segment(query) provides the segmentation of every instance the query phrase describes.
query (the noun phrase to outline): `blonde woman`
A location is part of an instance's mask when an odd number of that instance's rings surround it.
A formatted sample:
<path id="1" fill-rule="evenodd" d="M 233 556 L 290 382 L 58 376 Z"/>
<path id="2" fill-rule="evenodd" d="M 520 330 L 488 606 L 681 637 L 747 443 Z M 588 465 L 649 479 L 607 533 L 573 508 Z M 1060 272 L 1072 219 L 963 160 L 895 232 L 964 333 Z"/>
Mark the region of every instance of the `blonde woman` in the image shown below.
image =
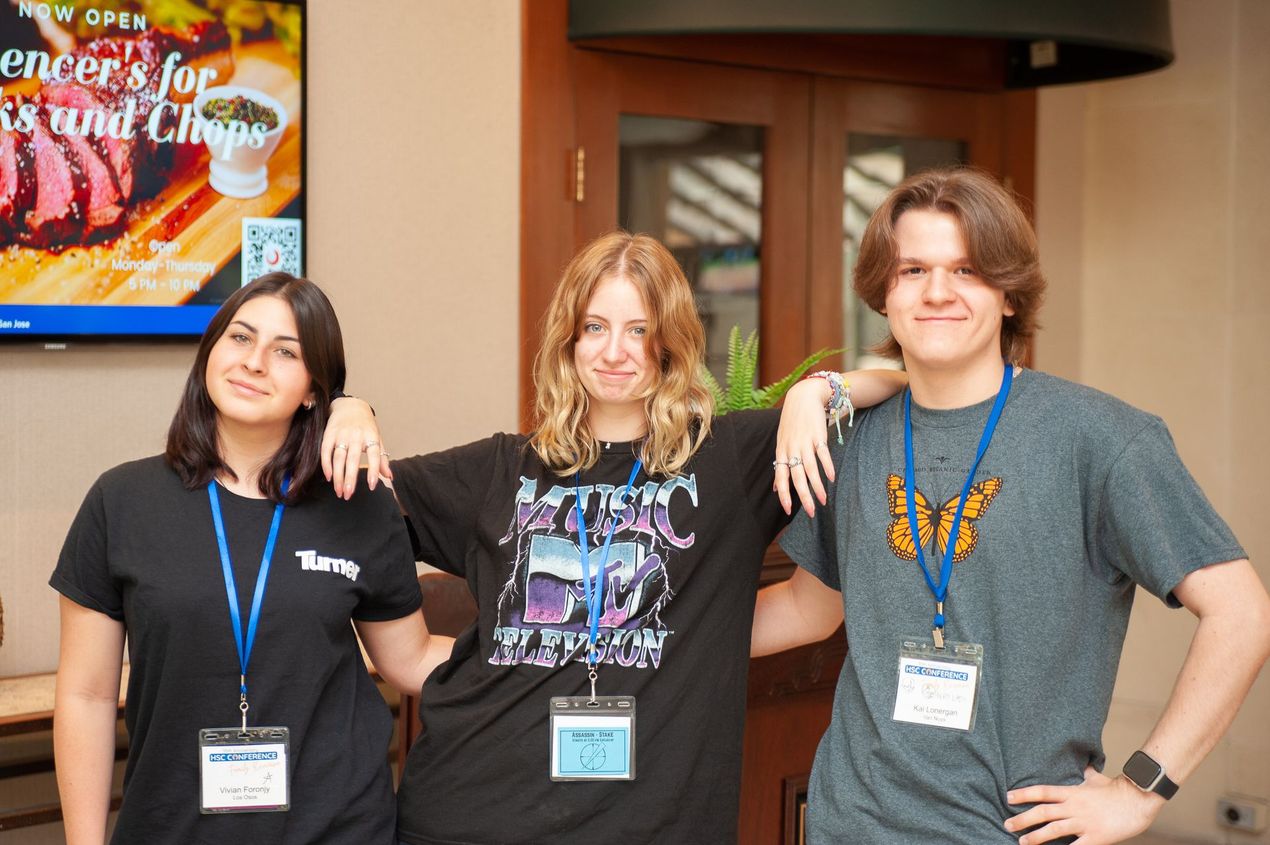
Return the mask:
<path id="1" fill-rule="evenodd" d="M 448 451 L 391 462 L 393 487 L 412 526 L 419 558 L 466 579 L 480 608 L 477 621 L 457 639 L 451 658 L 427 679 L 420 711 L 425 730 L 411 751 L 399 793 L 399 838 L 405 843 L 579 842 L 600 837 L 622 842 L 735 842 L 746 683 L 757 582 L 764 551 L 789 520 L 772 488 L 778 412 L 746 412 L 713 418 L 712 398 L 699 377 L 705 339 L 688 282 L 668 250 L 650 237 L 614 233 L 589 244 L 569 265 L 548 309 L 535 369 L 537 428 L 531 436 L 502 434 Z M 378 434 L 363 402 L 340 402 L 326 439 L 339 493 L 352 490 L 343 475 L 364 443 L 378 445 Z M 899 381 L 865 375 L 856 384 L 856 401 L 876 402 L 898 390 Z M 593 696 L 602 719 L 591 727 L 549 717 L 587 711 Z"/>

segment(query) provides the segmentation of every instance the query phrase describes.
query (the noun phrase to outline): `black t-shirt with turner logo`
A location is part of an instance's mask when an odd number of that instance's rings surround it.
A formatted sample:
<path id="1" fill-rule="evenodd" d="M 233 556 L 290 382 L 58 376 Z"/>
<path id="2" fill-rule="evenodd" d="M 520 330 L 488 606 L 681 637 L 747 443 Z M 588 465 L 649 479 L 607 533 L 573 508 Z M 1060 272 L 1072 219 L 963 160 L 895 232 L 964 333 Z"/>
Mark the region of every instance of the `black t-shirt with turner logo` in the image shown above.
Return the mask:
<path id="1" fill-rule="evenodd" d="M 350 502 L 339 501 L 328 484 L 316 484 L 310 498 L 284 510 L 248 670 L 250 726 L 284 726 L 290 729 L 291 810 L 281 813 L 199 815 L 198 730 L 238 725 L 239 667 L 208 493 L 204 488 L 186 490 L 160 457 L 117 466 L 103 475 L 89 492 L 71 528 L 50 584 L 69 599 L 125 623 L 131 667 L 125 716 L 130 740 L 123 799 L 112 842 L 184 845 L 195 843 L 351 843 L 394 843 L 392 778 L 386 762 L 393 718 L 365 669 L 350 620 L 380 621 L 403 617 L 420 606 L 419 592 L 405 528 L 389 492 L 366 493 L 364 483 Z M 275 504 L 266 500 L 243 498 L 221 488 L 219 494 L 242 620 L 245 627 Z"/>

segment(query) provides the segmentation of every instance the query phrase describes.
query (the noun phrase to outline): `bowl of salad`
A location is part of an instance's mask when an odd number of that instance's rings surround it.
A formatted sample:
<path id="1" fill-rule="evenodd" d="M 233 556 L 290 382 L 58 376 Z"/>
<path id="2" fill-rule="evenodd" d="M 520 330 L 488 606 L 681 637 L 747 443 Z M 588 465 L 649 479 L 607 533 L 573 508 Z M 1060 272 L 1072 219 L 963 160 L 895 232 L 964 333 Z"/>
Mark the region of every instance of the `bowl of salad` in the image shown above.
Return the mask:
<path id="1" fill-rule="evenodd" d="M 276 148 L 287 126 L 287 112 L 279 101 L 262 91 L 244 86 L 225 85 L 207 88 L 194 99 L 193 106 L 201 131 L 202 139 L 210 152 L 209 181 L 213 189 L 226 196 L 245 199 L 261 195 L 268 187 L 268 160 Z"/>

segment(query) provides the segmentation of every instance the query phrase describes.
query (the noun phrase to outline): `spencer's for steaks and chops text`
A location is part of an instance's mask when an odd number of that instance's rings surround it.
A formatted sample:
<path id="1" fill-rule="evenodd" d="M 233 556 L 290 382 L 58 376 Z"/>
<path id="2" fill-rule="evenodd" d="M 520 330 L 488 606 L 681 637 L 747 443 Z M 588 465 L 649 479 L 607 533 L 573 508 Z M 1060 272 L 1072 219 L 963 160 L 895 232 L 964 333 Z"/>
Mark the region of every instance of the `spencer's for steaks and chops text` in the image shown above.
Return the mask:
<path id="1" fill-rule="evenodd" d="M 221 158 L 228 159 L 233 149 L 244 144 L 253 149 L 260 148 L 270 127 L 265 122 L 198 120 L 191 103 L 178 105 L 168 99 L 174 94 L 192 97 L 218 81 L 218 70 L 209 67 L 195 68 L 182 63 L 182 53 L 174 51 L 164 56 L 156 90 L 145 91 L 145 96 L 159 104 L 145 117 L 143 130 L 150 141 L 157 143 L 207 143 L 220 149 Z M 154 70 L 148 61 L 132 57 L 126 48 L 124 58 L 66 53 L 52 58 L 46 51 L 10 49 L 0 52 L 0 97 L 5 80 L 38 78 L 42 83 L 73 83 L 104 88 L 124 77 L 127 89 L 137 93 L 146 88 Z M 97 109 L 82 109 L 61 105 L 49 110 L 48 125 L 53 134 L 100 138 L 104 136 L 127 140 L 136 137 L 137 99 L 129 98 L 113 113 Z M 6 98 L 0 99 L 0 130 L 32 133 L 39 116 L 39 104 Z M 18 17 L 53 17 L 71 19 L 77 10 L 73 7 L 21 1 Z M 88 9 L 84 18 L 106 22 L 108 17 L 129 28 L 144 28 L 145 18 L 131 15 L 125 22 L 119 14 Z M 169 117 L 178 118 L 175 127 Z"/>

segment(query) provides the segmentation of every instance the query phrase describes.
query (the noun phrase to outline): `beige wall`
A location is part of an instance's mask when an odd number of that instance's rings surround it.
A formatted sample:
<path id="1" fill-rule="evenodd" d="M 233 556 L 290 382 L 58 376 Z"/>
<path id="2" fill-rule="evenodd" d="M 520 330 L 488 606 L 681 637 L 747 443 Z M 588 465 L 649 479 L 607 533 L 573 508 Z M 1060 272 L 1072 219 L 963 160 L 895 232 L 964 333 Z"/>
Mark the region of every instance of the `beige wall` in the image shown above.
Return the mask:
<path id="1" fill-rule="evenodd" d="M 349 390 L 372 400 L 385 429 L 385 442 L 396 455 L 445 447 L 517 425 L 519 101 L 519 5 L 511 0 L 467 0 L 463 3 L 382 0 L 363 16 L 362 5 L 330 0 L 311 0 L 309 21 L 308 274 L 326 288 L 340 314 L 349 354 Z M 193 354 L 193 345 L 76 345 L 57 353 L 29 347 L 0 347 L 0 592 L 5 608 L 5 645 L 0 651 L 0 676 L 54 670 L 57 661 L 56 596 L 45 584 L 74 511 L 97 474 L 120 462 L 161 451 L 165 432 Z"/>
<path id="2" fill-rule="evenodd" d="M 1042 250 L 1053 287 L 1038 348 L 1038 366 L 1105 390 L 1164 417 L 1190 470 L 1242 541 L 1264 580 L 1270 581 L 1270 523 L 1260 511 L 1270 443 L 1258 430 L 1270 416 L 1270 298 L 1270 241 L 1265 237 L 1270 179 L 1270 5 L 1262 0 L 1174 0 L 1172 17 L 1178 61 L 1164 72 L 1126 80 L 1040 92 L 1037 210 Z M 1216 799 L 1233 792 L 1270 800 L 1270 677 L 1262 677 L 1229 734 L 1157 820 L 1156 831 L 1204 842 L 1270 842 L 1270 832 L 1253 837 L 1228 834 L 1214 823 Z M 1163 708 L 1195 625 L 1186 611 L 1169 611 L 1147 594 L 1139 593 L 1105 736 L 1110 765 L 1117 767 L 1140 744 Z"/>

